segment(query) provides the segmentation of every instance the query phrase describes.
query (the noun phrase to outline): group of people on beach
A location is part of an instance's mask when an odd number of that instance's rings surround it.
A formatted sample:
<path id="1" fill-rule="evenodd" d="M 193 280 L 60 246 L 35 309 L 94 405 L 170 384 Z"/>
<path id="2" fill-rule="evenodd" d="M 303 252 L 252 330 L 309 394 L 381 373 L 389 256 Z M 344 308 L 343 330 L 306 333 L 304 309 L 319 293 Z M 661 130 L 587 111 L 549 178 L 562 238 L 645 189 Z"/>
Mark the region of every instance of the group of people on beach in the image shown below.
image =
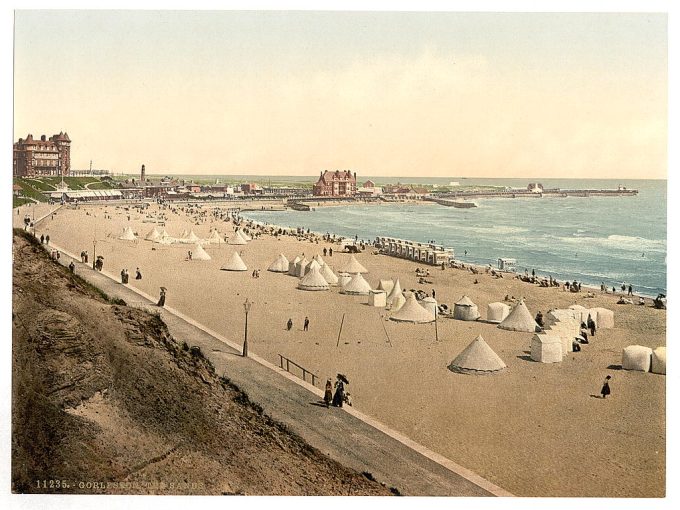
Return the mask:
<path id="1" fill-rule="evenodd" d="M 349 384 L 349 382 L 343 374 L 338 374 L 334 386 L 331 382 L 331 379 L 327 379 L 325 386 L 324 397 L 324 402 L 327 408 L 331 406 L 338 407 L 342 407 L 345 403 L 351 406 L 352 404 L 349 392 L 345 392 L 345 384 Z M 335 392 L 333 394 L 333 388 L 335 388 Z"/>

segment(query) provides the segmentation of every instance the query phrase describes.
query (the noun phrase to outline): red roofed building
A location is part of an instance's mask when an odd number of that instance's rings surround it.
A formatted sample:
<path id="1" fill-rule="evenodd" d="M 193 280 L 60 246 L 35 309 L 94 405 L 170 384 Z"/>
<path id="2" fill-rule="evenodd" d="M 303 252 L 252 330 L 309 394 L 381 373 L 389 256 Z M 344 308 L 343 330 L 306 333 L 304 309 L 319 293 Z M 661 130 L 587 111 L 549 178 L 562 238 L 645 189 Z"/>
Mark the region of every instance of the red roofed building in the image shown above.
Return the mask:
<path id="1" fill-rule="evenodd" d="M 320 174 L 319 180 L 313 186 L 313 196 L 351 196 L 355 195 L 357 190 L 356 179 L 356 171 L 353 175 L 349 170 L 341 171 L 330 171 L 326 170 Z"/>
<path id="2" fill-rule="evenodd" d="M 48 141 L 45 135 L 40 136 L 40 140 L 34 140 L 32 134 L 28 134 L 25 140 L 21 138 L 14 144 L 13 157 L 13 176 L 62 175 L 66 176 L 70 175 L 70 140 L 67 133 L 62 133 L 51 136 Z"/>

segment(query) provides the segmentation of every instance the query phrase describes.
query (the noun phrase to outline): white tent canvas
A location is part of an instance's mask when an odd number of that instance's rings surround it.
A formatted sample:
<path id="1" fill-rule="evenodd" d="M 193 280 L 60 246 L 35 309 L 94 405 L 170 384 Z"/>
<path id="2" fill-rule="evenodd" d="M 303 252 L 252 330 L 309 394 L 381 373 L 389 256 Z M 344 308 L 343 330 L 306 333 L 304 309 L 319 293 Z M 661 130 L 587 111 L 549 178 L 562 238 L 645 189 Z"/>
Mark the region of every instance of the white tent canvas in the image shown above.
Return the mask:
<path id="1" fill-rule="evenodd" d="M 351 281 L 352 277 L 350 274 L 342 272 L 338 274 L 338 286 L 343 287 L 348 283 Z"/>
<path id="2" fill-rule="evenodd" d="M 510 306 L 504 303 L 500 302 L 495 302 L 487 304 L 487 322 L 498 323 L 502 322 L 510 313 Z"/>
<path id="3" fill-rule="evenodd" d="M 320 275 L 318 264 L 303 277 L 300 280 L 298 284 L 298 288 L 302 290 L 313 291 L 318 291 L 329 290 L 329 286 L 325 279 Z"/>
<path id="4" fill-rule="evenodd" d="M 437 309 L 438 304 L 435 298 L 430 297 L 426 297 L 420 301 L 420 305 L 428 311 L 434 316 L 438 316 L 438 307 Z"/>
<path id="5" fill-rule="evenodd" d="M 368 295 L 371 289 L 369 284 L 363 277 L 361 273 L 355 273 L 352 277 L 350 281 L 342 288 L 341 293 L 353 295 Z"/>
<path id="6" fill-rule="evenodd" d="M 197 244 L 193 251 L 192 252 L 192 261 L 195 260 L 199 260 L 204 261 L 211 260 L 210 256 L 200 244 Z"/>
<path id="7" fill-rule="evenodd" d="M 184 228 L 178 237 L 178 239 L 186 239 L 188 236 L 188 231 L 185 229 Z"/>
<path id="8" fill-rule="evenodd" d="M 530 349 L 531 354 L 530 355 L 532 360 L 543 363 L 554 363 L 563 361 L 564 350 L 561 338 L 548 333 L 547 331 L 533 336 Z"/>
<path id="9" fill-rule="evenodd" d="M 399 293 L 392 301 L 389 305 L 390 309 L 393 313 L 401 309 L 404 304 L 405 304 L 406 300 L 406 298 L 403 293 Z"/>
<path id="10" fill-rule="evenodd" d="M 329 266 L 325 263 L 321 266 L 320 274 L 322 275 L 329 285 L 333 286 L 337 286 L 339 282 L 339 278 L 335 275 Z"/>
<path id="11" fill-rule="evenodd" d="M 227 262 L 219 269 L 229 271 L 246 271 L 247 267 L 237 252 L 233 252 L 229 259 L 228 258 Z"/>
<path id="12" fill-rule="evenodd" d="M 477 305 L 467 296 L 464 295 L 459 301 L 454 304 L 454 319 L 462 320 L 467 321 L 472 321 L 477 320 L 480 316 Z"/>
<path id="13" fill-rule="evenodd" d="M 386 307 L 386 292 L 383 290 L 370 290 L 368 297 L 368 305 L 375 307 Z"/>
<path id="14" fill-rule="evenodd" d="M 393 302 L 397 296 L 403 296 L 403 293 L 401 288 L 400 281 L 398 278 L 394 283 L 392 288 L 388 295 L 387 296 L 387 303 L 389 304 L 393 303 Z"/>
<path id="15" fill-rule="evenodd" d="M 535 332 L 538 326 L 522 299 L 517 306 L 515 306 L 508 316 L 498 325 L 498 328 L 514 331 Z"/>
<path id="16" fill-rule="evenodd" d="M 390 279 L 386 280 L 380 279 L 379 282 L 377 289 L 380 290 L 384 290 L 389 296 L 389 294 L 392 290 L 394 286 L 394 281 Z"/>
<path id="17" fill-rule="evenodd" d="M 131 228 L 131 227 L 128 226 L 124 228 L 122 235 L 118 237 L 118 239 L 132 241 L 137 239 L 137 238 Z"/>
<path id="18" fill-rule="evenodd" d="M 156 227 L 153 228 L 153 229 L 146 234 L 145 239 L 151 241 L 155 241 L 161 237 L 160 233 Z"/>
<path id="19" fill-rule="evenodd" d="M 278 257 L 272 262 L 268 268 L 268 271 L 275 272 L 286 273 L 289 269 L 289 262 L 287 258 L 286 258 L 284 254 L 280 253 Z"/>
<path id="20" fill-rule="evenodd" d="M 595 321 L 598 329 L 609 329 L 614 328 L 614 311 L 605 308 L 597 307 L 591 309 L 591 313 L 596 315 Z"/>
<path id="21" fill-rule="evenodd" d="M 305 257 L 300 260 L 296 263 L 295 270 L 295 276 L 300 277 L 304 276 L 304 272 L 306 267 L 309 263 L 308 259 Z"/>
<path id="22" fill-rule="evenodd" d="M 298 262 L 303 258 L 299 256 L 296 256 L 293 260 L 289 262 L 289 265 L 288 274 L 292 276 L 296 276 L 296 266 Z"/>
<path id="23" fill-rule="evenodd" d="M 467 374 L 489 374 L 501 371 L 507 367 L 503 361 L 491 348 L 484 340 L 480 334 L 452 361 L 448 367 L 452 371 Z"/>
<path id="24" fill-rule="evenodd" d="M 633 370 L 646 372 L 650 371 L 652 359 L 652 349 L 648 347 L 637 345 L 631 345 L 623 349 L 622 358 L 622 368 L 626 370 Z"/>
<path id="25" fill-rule="evenodd" d="M 237 232 L 238 235 L 243 238 L 247 242 L 252 240 L 252 237 L 250 236 L 242 230 L 240 228 Z"/>
<path id="26" fill-rule="evenodd" d="M 201 240 L 200 239 L 195 233 L 194 234 L 193 228 L 189 233 L 186 238 L 189 242 L 195 243 Z"/>
<path id="27" fill-rule="evenodd" d="M 390 320 L 401 322 L 426 323 L 434 321 L 435 319 L 434 315 L 420 305 L 417 301 L 414 294 L 410 293 L 402 307 L 390 316 Z"/>
<path id="28" fill-rule="evenodd" d="M 322 267 L 324 264 L 325 263 L 321 255 L 317 254 L 312 258 L 319 264 L 319 267 Z"/>
<path id="29" fill-rule="evenodd" d="M 243 239 L 243 238 L 236 234 L 234 234 L 229 238 L 228 243 L 228 244 L 233 245 L 244 245 L 248 243 Z"/>
<path id="30" fill-rule="evenodd" d="M 666 374 L 666 347 L 660 346 L 652 351 L 651 368 L 651 372 L 657 374 Z"/>
<path id="31" fill-rule="evenodd" d="M 207 242 L 208 242 L 212 244 L 223 244 L 225 243 L 224 239 L 219 233 L 217 230 L 213 230 L 209 236 L 207 240 Z"/>
<path id="32" fill-rule="evenodd" d="M 350 255 L 350 258 L 346 265 L 342 268 L 342 272 L 344 272 L 352 274 L 357 273 L 366 273 L 369 271 L 365 267 L 358 262 L 354 256 L 355 255 Z"/>
<path id="33" fill-rule="evenodd" d="M 322 268 L 321 267 L 318 262 L 314 259 L 307 264 L 307 265 L 304 270 L 305 275 L 306 274 L 310 271 L 314 269 L 320 270 Z"/>

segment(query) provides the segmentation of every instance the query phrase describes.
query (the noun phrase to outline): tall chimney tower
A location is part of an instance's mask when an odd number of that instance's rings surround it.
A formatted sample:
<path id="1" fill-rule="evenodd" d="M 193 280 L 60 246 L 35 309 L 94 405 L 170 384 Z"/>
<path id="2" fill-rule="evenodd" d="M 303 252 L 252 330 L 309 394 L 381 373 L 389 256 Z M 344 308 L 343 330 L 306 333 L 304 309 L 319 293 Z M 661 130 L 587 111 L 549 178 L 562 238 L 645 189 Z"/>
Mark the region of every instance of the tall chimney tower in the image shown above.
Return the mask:
<path id="1" fill-rule="evenodd" d="M 145 182 L 145 166 L 143 163 L 141 167 L 141 172 L 140 179 L 142 183 Z"/>

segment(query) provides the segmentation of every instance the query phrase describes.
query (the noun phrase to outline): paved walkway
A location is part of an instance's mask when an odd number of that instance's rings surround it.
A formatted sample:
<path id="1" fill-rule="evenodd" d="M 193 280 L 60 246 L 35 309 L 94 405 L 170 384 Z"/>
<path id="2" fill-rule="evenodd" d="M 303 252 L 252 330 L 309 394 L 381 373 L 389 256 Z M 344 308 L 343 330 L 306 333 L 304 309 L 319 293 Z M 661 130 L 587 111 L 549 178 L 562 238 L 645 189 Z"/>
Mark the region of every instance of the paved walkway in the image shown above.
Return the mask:
<path id="1" fill-rule="evenodd" d="M 180 342 L 184 341 L 191 346 L 198 346 L 214 365 L 217 373 L 226 376 L 246 393 L 252 401 L 260 405 L 266 414 L 284 424 L 315 448 L 346 466 L 361 472 L 370 472 L 377 480 L 397 489 L 404 495 L 423 496 L 511 496 L 511 494 L 464 468 L 416 443 L 350 407 L 328 409 L 320 403 L 322 391 L 303 382 L 251 352 L 247 359 L 240 356 L 240 345 L 229 341 L 169 307 L 161 309 L 155 306 L 156 297 L 147 295 L 136 289 L 120 284 L 113 274 L 96 272 L 88 265 L 83 264 L 73 254 L 60 250 L 62 254 L 60 262 L 67 266 L 72 259 L 76 261 L 76 273 L 99 288 L 109 296 L 123 299 L 128 305 L 160 312 L 171 334 Z"/>

